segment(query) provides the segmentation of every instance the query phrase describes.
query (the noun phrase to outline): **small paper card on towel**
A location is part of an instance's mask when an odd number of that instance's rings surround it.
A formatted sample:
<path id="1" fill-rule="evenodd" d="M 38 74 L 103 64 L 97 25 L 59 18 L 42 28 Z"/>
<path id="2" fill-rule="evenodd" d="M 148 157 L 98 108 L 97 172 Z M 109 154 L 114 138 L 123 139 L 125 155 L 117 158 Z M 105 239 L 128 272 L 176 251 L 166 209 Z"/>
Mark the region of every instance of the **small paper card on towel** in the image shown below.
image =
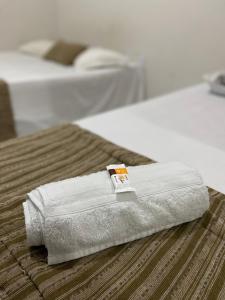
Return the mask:
<path id="1" fill-rule="evenodd" d="M 130 185 L 128 174 L 128 171 L 125 165 L 123 164 L 120 164 L 116 165 L 111 165 L 107 166 L 107 169 L 109 173 L 115 189 L 115 193 L 131 192 L 136 191 L 134 187 L 133 189 Z"/>

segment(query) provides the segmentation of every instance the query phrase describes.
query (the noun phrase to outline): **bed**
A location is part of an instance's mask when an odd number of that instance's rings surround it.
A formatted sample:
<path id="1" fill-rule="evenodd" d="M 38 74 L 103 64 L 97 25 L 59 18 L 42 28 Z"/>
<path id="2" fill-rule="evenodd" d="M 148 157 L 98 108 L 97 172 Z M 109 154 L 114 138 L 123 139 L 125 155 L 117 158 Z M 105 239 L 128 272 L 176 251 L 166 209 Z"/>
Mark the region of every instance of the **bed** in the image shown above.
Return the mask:
<path id="1" fill-rule="evenodd" d="M 0 52 L 0 78 L 8 83 L 10 91 L 13 111 L 18 135 L 22 135 L 36 131 L 63 122 L 81 118 L 90 115 L 143 100 L 144 94 L 142 67 L 140 63 L 134 63 L 128 67 L 124 68 L 84 71 L 77 71 L 74 67 L 60 65 L 34 56 L 28 55 L 16 51 L 14 52 Z"/>
<path id="2" fill-rule="evenodd" d="M 196 168 L 201 172 L 207 185 L 221 192 L 225 193 L 225 130 L 225 98 L 209 93 L 208 84 L 201 84 L 167 95 L 163 96 L 135 105 L 125 108 L 116 110 L 78 121 L 77 124 L 121 146 L 142 154 L 158 161 L 162 161 L 179 160 Z"/>
<path id="3" fill-rule="evenodd" d="M 218 165 L 224 163 L 223 151 L 213 139 L 212 131 L 218 129 L 218 136 L 221 136 L 219 128 L 208 126 L 207 132 L 204 136 L 203 120 L 207 116 L 213 118 L 223 109 L 223 99 L 209 95 L 206 86 L 202 85 L 152 101 L 107 113 L 85 120 L 77 122 L 80 126 L 69 124 L 48 129 L 29 136 L 9 140 L 0 144 L 0 298 L 5 299 L 103 299 L 136 299 L 224 299 L 225 295 L 225 226 L 225 194 L 209 188 L 210 200 L 210 208 L 200 219 L 162 231 L 149 237 L 105 250 L 76 260 L 53 266 L 47 265 L 47 253 L 44 247 L 27 248 L 22 203 L 25 199 L 26 193 L 38 186 L 50 182 L 103 170 L 107 164 L 122 163 L 129 165 L 139 165 L 152 163 L 156 160 L 166 160 L 171 159 L 182 160 L 187 163 L 200 162 L 198 166 L 204 178 L 211 186 L 215 184 L 221 190 L 222 168 Z M 183 120 L 192 116 L 192 126 L 188 126 Z M 192 133 L 193 123 L 199 126 L 196 133 Z M 186 100 L 189 104 L 197 101 L 196 108 L 185 104 Z M 209 176 L 213 166 L 215 178 Z M 115 144 L 110 141 L 122 144 L 129 150 Z M 221 126 L 220 113 L 216 118 Z M 208 112 L 206 106 L 209 110 L 211 101 L 215 103 Z M 94 133 L 102 135 L 111 141 L 106 140 Z M 164 119 L 168 113 L 171 121 Z M 195 140 L 199 134 L 202 142 Z M 183 101 L 179 108 L 178 101 Z M 83 129 L 88 127 L 92 132 Z M 137 154 L 134 150 L 146 155 Z M 148 119 L 152 116 L 151 123 Z M 183 112 L 183 118 L 179 115 Z M 205 158 L 211 158 L 210 162 Z M 176 125 L 176 130 L 172 127 Z"/>
<path id="4" fill-rule="evenodd" d="M 225 245 L 224 241 L 225 233 L 224 221 L 225 217 L 225 195 L 210 189 L 210 208 L 200 219 L 177 226 L 171 229 L 161 231 L 151 236 L 102 251 L 85 257 L 60 264 L 49 266 L 47 262 L 47 250 L 43 247 L 28 247 L 26 241 L 26 234 L 22 204 L 26 197 L 26 193 L 40 185 L 46 183 L 102 170 L 109 164 L 122 162 L 128 165 L 137 165 L 153 163 L 150 159 L 115 145 L 75 125 L 65 125 L 43 131 L 29 136 L 0 143 L 0 295 L 0 299 L 74 299 L 78 300 L 85 299 L 99 300 L 108 299 L 133 299 L 137 300 L 144 299 L 225 299 Z"/>

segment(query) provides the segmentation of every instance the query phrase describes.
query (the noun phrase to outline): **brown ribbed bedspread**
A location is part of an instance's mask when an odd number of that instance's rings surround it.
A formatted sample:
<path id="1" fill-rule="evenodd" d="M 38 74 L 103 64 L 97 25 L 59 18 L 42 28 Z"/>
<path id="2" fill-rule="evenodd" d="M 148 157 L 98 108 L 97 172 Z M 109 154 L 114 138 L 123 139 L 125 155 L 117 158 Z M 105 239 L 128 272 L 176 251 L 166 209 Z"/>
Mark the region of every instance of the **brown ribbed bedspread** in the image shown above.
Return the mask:
<path id="1" fill-rule="evenodd" d="M 11 105 L 9 88 L 6 82 L 2 80 L 0 80 L 0 141 L 4 141 L 8 139 L 12 138 L 16 136 L 16 133 L 14 125 L 13 115 Z"/>
<path id="2" fill-rule="evenodd" d="M 225 299 L 225 196 L 210 189 L 211 199 L 211 205 L 209 211 L 199 220 L 176 227 L 130 243 L 108 249 L 84 258 L 53 266 L 47 266 L 46 251 L 42 246 L 30 249 L 26 246 L 26 238 L 22 203 L 27 192 L 44 183 L 89 173 L 105 169 L 105 166 L 112 163 L 123 162 L 128 165 L 136 165 L 150 163 L 148 159 L 112 144 L 97 136 L 72 125 L 64 125 L 25 138 L 15 139 L 0 144 L 0 299 L 139 299 Z"/>

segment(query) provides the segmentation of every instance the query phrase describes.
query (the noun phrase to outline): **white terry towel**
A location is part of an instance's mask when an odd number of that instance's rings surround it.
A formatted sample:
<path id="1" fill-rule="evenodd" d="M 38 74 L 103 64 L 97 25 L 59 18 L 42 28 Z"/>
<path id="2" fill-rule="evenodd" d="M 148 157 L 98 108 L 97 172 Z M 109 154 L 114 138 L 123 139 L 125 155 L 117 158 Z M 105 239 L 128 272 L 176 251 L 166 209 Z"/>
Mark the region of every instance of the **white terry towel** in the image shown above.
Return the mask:
<path id="1" fill-rule="evenodd" d="M 28 244 L 32 246 L 45 245 L 48 250 L 48 264 L 55 264 L 78 258 L 110 247 L 141 238 L 182 223 L 191 221 L 202 216 L 209 206 L 208 190 L 204 185 L 198 172 L 180 163 L 159 163 L 128 168 L 129 179 L 132 187 L 136 188 L 136 192 L 131 192 L 115 194 L 112 182 L 107 171 L 103 171 L 85 176 L 73 178 L 59 182 L 51 183 L 40 187 L 28 194 L 27 200 L 24 204 L 24 209 Z"/>

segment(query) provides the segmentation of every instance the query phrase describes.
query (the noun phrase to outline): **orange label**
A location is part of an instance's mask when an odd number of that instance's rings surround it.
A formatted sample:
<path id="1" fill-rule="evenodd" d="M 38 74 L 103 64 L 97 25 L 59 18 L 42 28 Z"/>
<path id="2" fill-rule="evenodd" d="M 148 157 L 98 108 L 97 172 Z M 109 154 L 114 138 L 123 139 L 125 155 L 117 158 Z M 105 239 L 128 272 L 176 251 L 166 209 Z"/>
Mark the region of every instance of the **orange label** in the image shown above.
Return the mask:
<path id="1" fill-rule="evenodd" d="M 119 169 L 115 169 L 117 175 L 118 174 L 128 174 L 128 172 L 126 168 L 117 168 Z"/>

